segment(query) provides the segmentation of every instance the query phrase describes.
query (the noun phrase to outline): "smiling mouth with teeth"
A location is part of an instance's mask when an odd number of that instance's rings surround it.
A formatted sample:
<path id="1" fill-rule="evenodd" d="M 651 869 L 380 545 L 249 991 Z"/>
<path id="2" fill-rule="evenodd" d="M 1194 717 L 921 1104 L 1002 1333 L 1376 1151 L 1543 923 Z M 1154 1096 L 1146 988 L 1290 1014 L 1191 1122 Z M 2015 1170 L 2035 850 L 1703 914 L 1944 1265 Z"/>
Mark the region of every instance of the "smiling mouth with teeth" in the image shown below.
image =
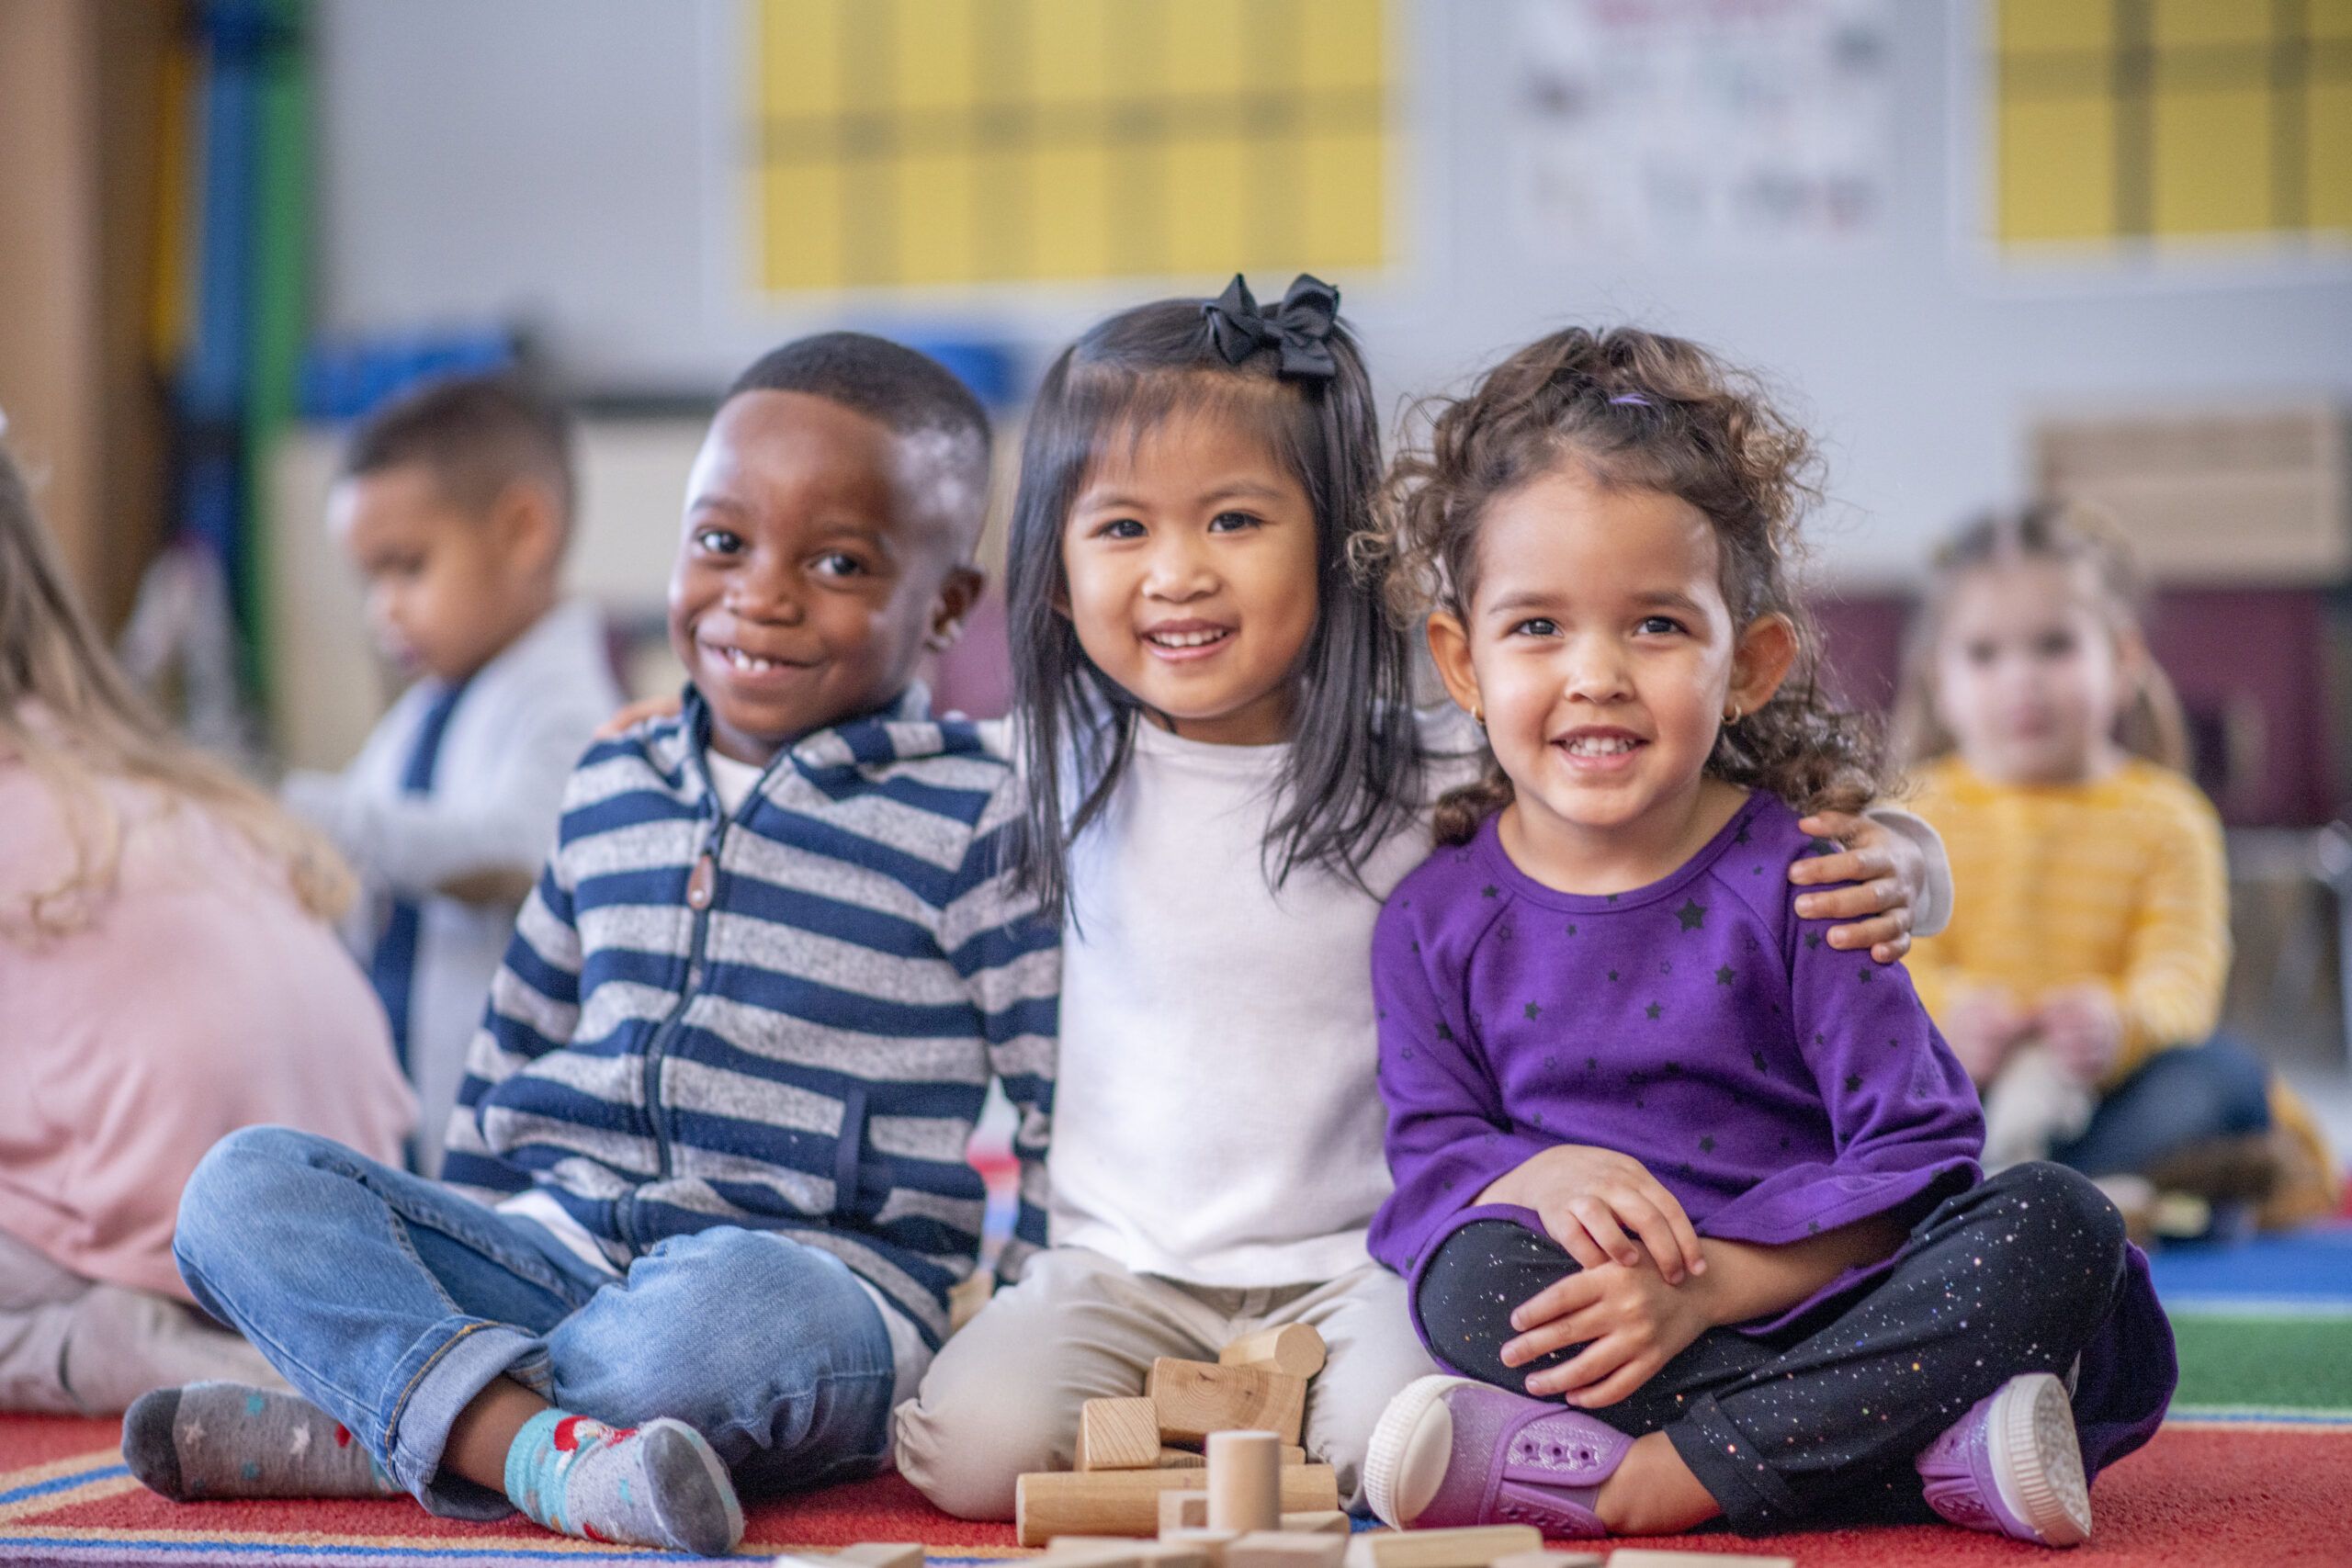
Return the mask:
<path id="1" fill-rule="evenodd" d="M 1620 755 L 1635 749 L 1641 742 L 1634 738 L 1624 736 L 1581 736 L 1559 744 L 1572 756 L 1599 757 Z"/>
<path id="2" fill-rule="evenodd" d="M 713 647 L 712 651 L 720 655 L 731 669 L 748 674 L 763 673 L 788 667 L 786 661 L 765 659 L 752 655 L 741 649 L 729 646 Z"/>
<path id="3" fill-rule="evenodd" d="M 1231 632 L 1224 627 L 1206 630 L 1182 632 L 1153 632 L 1146 634 L 1147 639 L 1159 646 L 1173 649 L 1190 649 L 1206 646 L 1229 637 Z"/>

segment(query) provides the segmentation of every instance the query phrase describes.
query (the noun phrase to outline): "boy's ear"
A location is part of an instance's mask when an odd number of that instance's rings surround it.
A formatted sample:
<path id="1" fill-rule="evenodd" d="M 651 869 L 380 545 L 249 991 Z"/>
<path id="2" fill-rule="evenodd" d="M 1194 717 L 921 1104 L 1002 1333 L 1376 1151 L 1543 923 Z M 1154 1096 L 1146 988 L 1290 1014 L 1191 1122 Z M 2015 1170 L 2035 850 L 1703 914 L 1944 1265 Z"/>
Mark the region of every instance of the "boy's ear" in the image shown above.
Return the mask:
<path id="1" fill-rule="evenodd" d="M 1453 701 L 1465 712 L 1476 716 L 1483 710 L 1466 631 L 1453 613 L 1442 609 L 1432 611 L 1426 623 L 1425 635 L 1432 659 Z"/>
<path id="2" fill-rule="evenodd" d="M 564 547 L 566 530 L 556 497 L 545 483 L 533 479 L 518 479 L 506 485 L 494 499 L 489 522 L 512 561 L 523 574 L 534 576 L 556 570 Z"/>
<path id="3" fill-rule="evenodd" d="M 1792 667 L 1798 649 L 1795 627 L 1788 616 L 1774 612 L 1758 617 L 1741 632 L 1735 650 L 1727 699 L 1743 715 L 1757 712 L 1772 697 Z"/>
<path id="4" fill-rule="evenodd" d="M 971 611 L 977 605 L 986 586 L 985 574 L 977 567 L 963 563 L 952 568 L 933 601 L 924 648 L 933 652 L 944 652 L 956 641 Z"/>

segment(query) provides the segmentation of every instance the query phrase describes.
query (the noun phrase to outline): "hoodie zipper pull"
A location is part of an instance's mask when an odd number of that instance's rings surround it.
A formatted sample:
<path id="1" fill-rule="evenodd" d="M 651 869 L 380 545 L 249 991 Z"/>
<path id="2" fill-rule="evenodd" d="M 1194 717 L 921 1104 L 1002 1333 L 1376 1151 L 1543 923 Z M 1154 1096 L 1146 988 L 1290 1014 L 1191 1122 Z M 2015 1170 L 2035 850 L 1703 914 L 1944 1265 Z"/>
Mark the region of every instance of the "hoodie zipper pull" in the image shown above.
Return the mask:
<path id="1" fill-rule="evenodd" d="M 708 909 L 712 900 L 715 882 L 715 862 L 713 852 L 707 847 L 699 856 L 691 874 L 686 891 L 686 900 L 689 907 L 697 912 Z"/>

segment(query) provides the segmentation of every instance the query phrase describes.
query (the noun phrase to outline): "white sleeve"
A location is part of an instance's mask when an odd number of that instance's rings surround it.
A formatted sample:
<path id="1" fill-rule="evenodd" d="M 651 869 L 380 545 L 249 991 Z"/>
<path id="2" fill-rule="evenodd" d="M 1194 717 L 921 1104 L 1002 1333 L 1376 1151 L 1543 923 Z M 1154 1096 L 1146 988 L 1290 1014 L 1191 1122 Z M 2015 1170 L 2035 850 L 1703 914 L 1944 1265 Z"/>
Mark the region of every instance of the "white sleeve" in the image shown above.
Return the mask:
<path id="1" fill-rule="evenodd" d="M 458 790 L 385 797 L 354 786 L 349 775 L 291 774 L 281 789 L 288 807 L 323 829 L 351 861 L 402 896 L 427 896 L 453 877 L 486 870 L 537 871 L 553 846 L 566 781 L 601 716 L 579 705 L 551 704 L 526 710 L 526 722 L 505 740 L 494 773 Z"/>
<path id="2" fill-rule="evenodd" d="M 1954 898 L 1951 864 L 1941 837 L 1930 824 L 1912 813 L 1892 807 L 1871 807 L 1862 814 L 1883 829 L 1905 838 L 1919 849 L 1926 862 L 1926 885 L 1923 897 L 1914 913 L 1912 934 L 1917 937 L 1935 936 L 1944 930 L 1951 916 Z"/>

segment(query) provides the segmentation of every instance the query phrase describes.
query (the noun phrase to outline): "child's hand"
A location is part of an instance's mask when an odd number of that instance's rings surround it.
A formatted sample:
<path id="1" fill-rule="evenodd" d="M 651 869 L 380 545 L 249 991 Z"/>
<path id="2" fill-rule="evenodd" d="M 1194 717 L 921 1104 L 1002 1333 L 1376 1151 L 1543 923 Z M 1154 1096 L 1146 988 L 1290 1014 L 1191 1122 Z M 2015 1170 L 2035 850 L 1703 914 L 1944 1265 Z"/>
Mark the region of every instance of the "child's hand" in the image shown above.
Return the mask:
<path id="1" fill-rule="evenodd" d="M 682 710 L 682 699 L 675 693 L 630 702 L 607 718 L 594 733 L 594 739 L 605 740 L 616 739 L 647 719 L 674 716 Z"/>
<path id="2" fill-rule="evenodd" d="M 2082 1085 L 2089 1085 L 2103 1077 L 2118 1058 L 2122 1045 L 2123 1022 L 2115 1002 L 2104 987 L 2085 984 L 2058 990 L 2045 998 L 2033 1024 L 2058 1066 Z"/>
<path id="3" fill-rule="evenodd" d="M 1999 990 L 1982 987 L 1959 993 L 1946 1009 L 1939 1026 L 1957 1059 L 1980 1088 L 1990 1083 L 2005 1064 L 2011 1051 L 2035 1028 L 2036 1021 Z"/>
<path id="4" fill-rule="evenodd" d="M 1548 1234 L 1588 1270 L 1612 1260 L 1623 1266 L 1646 1265 L 1653 1258 L 1667 1285 L 1679 1284 L 1689 1274 L 1704 1273 L 1706 1267 L 1693 1227 L 1679 1201 L 1637 1161 L 1614 1150 L 1566 1144 L 1542 1151 L 1483 1190 L 1479 1203 L 1510 1203 L 1535 1211 Z"/>
<path id="5" fill-rule="evenodd" d="M 1677 1290 L 1646 1258 L 1632 1266 L 1611 1263 L 1565 1277 L 1513 1310 L 1510 1323 L 1521 1334 L 1503 1347 L 1499 1356 L 1507 1366 L 1520 1366 L 1566 1346 L 1584 1343 L 1587 1348 L 1564 1364 L 1530 1374 L 1524 1383 L 1527 1393 L 1539 1397 L 1565 1395 L 1568 1404 L 1584 1407 L 1604 1406 L 1627 1397 L 1710 1326 L 1710 1314 L 1694 1290 Z"/>
<path id="6" fill-rule="evenodd" d="M 1799 829 L 1816 839 L 1833 840 L 1849 846 L 1843 852 L 1801 859 L 1789 865 L 1789 880 L 1798 886 L 1850 883 L 1834 891 L 1800 896 L 1794 906 L 1800 918 L 1841 919 L 1852 922 L 1833 927 L 1826 935 L 1830 946 L 1843 951 L 1868 946 L 1874 962 L 1893 964 L 1910 951 L 1913 911 L 1928 887 L 1926 857 L 1915 843 L 1863 817 L 1839 812 L 1820 812 L 1800 820 Z"/>

